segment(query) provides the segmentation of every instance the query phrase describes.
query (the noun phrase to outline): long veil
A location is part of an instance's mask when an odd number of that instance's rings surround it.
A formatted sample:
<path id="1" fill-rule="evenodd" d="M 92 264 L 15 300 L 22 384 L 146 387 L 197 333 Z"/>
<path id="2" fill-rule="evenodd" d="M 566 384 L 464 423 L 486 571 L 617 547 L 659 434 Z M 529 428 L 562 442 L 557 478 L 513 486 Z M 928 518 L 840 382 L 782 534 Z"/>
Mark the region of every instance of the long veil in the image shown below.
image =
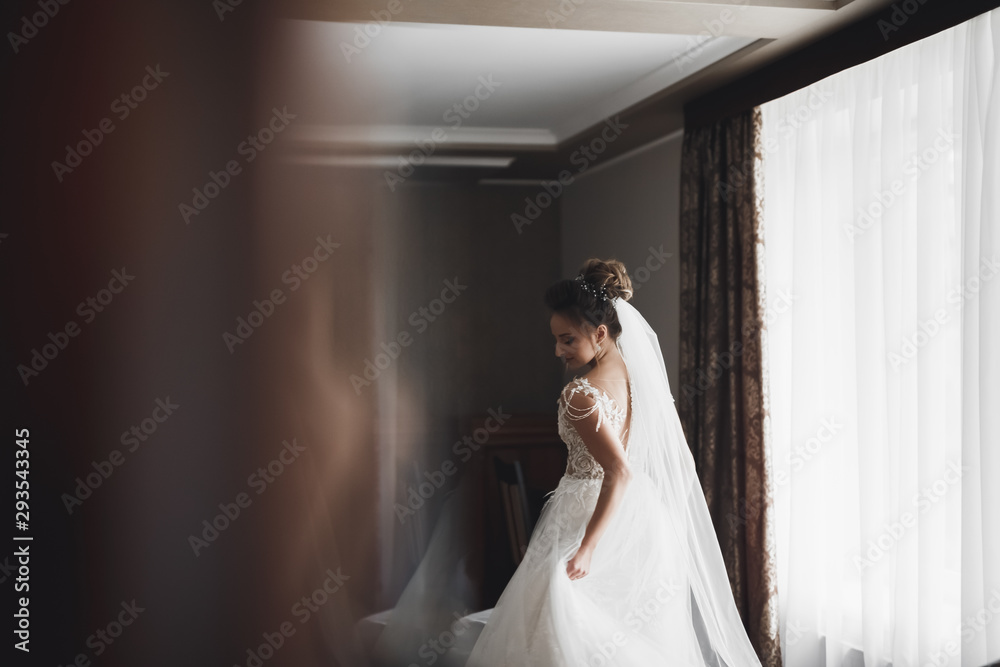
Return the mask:
<path id="1" fill-rule="evenodd" d="M 749 640 L 735 603 L 716 534 L 668 384 L 665 366 L 656 334 L 637 310 L 622 298 L 614 298 L 614 303 L 622 329 L 617 344 L 626 364 L 632 387 L 632 414 L 628 444 L 629 467 L 649 478 L 663 502 L 678 540 L 677 556 L 684 566 L 692 619 L 695 624 L 702 655 L 706 664 L 733 667 L 759 667 L 761 663 Z"/>

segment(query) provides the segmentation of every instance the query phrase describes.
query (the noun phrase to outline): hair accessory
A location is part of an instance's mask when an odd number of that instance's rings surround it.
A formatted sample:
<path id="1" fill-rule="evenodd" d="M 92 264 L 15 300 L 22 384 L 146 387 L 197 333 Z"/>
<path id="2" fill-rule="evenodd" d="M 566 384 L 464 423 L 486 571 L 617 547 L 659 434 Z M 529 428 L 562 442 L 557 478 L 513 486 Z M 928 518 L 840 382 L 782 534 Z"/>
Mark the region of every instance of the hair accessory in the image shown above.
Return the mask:
<path id="1" fill-rule="evenodd" d="M 582 273 L 577 276 L 575 280 L 579 282 L 582 288 L 589 292 L 596 299 L 603 301 L 608 301 L 607 289 L 603 284 L 599 288 L 585 279 Z"/>

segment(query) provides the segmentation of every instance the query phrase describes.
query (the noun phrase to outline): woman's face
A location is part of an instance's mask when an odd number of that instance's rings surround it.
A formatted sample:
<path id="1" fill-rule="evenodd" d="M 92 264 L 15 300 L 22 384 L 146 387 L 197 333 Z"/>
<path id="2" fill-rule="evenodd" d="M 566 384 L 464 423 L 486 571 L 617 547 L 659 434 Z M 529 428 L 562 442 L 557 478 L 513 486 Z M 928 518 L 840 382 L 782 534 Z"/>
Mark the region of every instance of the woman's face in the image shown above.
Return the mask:
<path id="1" fill-rule="evenodd" d="M 603 324 L 595 330 L 588 327 L 582 328 L 562 313 L 553 313 L 550 319 L 550 325 L 552 333 L 555 338 L 555 355 L 563 359 L 569 369 L 575 370 L 586 365 L 595 357 L 597 350 L 596 346 L 600 338 L 605 338 L 606 328 Z"/>

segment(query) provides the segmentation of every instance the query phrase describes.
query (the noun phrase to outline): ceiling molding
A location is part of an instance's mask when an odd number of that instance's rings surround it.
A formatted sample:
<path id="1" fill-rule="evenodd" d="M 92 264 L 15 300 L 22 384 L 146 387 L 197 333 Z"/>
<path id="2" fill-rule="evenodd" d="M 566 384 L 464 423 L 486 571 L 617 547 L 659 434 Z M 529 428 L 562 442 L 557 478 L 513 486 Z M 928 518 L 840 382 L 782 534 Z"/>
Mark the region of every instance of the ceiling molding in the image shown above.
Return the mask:
<path id="1" fill-rule="evenodd" d="M 531 28 L 682 34 L 696 35 L 704 34 L 776 39 L 807 26 L 838 9 L 846 0 L 656 0 L 344 0 L 335 3 L 325 0 L 297 0 L 284 9 L 289 18 L 329 21 L 351 21 L 386 25 L 394 21 Z"/>
<path id="2" fill-rule="evenodd" d="M 289 141 L 301 150 L 310 152 L 367 149 L 378 151 L 393 150 L 409 151 L 417 149 L 429 154 L 441 146 L 453 151 L 477 151 L 494 149 L 513 150 L 554 150 L 558 143 L 557 137 L 550 130 L 537 128 L 520 128 L 382 125 L 354 126 L 319 125 L 314 124 L 289 128 Z"/>
<path id="3" fill-rule="evenodd" d="M 619 116 L 629 127 L 585 167 L 592 172 L 601 165 L 641 149 L 684 127 L 684 105 L 795 51 L 898 0 L 533 0 L 347 0 L 335 4 L 322 0 L 300 0 L 283 9 L 286 17 L 311 21 L 355 21 L 349 33 L 366 32 L 374 45 L 364 52 L 368 62 L 391 68 L 394 56 L 379 35 L 387 25 L 408 25 L 411 29 L 440 29 L 459 31 L 472 26 L 559 28 L 548 33 L 591 30 L 606 33 L 656 33 L 679 36 L 679 42 L 664 45 L 666 57 L 644 74 L 634 70 L 614 92 L 603 91 L 597 102 L 567 106 L 563 114 L 545 119 L 545 127 L 521 129 L 506 127 L 433 127 L 434 118 L 416 105 L 408 110 L 423 112 L 421 126 L 357 125 L 313 125 L 300 127 L 293 147 L 303 155 L 334 155 L 338 152 L 390 155 L 393 151 L 408 152 L 434 138 L 435 129 L 447 132 L 433 143 L 436 158 L 515 155 L 508 169 L 501 169 L 502 178 L 527 181 L 551 179 L 562 170 L 574 168 L 574 156 L 599 135 L 607 118 Z M 514 111 L 482 121 L 492 126 L 529 122 L 538 115 L 519 113 L 516 105 Z M 460 72 L 460 59 L 451 61 L 445 73 Z M 413 95 L 426 88 L 401 88 Z M 519 42 L 514 38 L 509 47 L 517 50 Z M 690 41 L 691 49 L 683 50 L 684 39 Z M 435 93 L 442 94 L 441 86 L 430 86 Z M 357 77 L 360 86 L 372 79 Z M 531 92 L 536 100 L 545 90 Z M 340 56 L 336 41 L 330 47 Z"/>
<path id="4" fill-rule="evenodd" d="M 282 162 L 306 166 L 330 167 L 395 169 L 401 166 L 401 161 L 406 162 L 400 155 L 347 154 L 337 155 L 318 155 L 289 154 L 281 156 Z M 499 169 L 506 169 L 516 158 L 512 156 L 427 156 L 418 162 L 413 162 L 411 166 L 444 168 L 449 167 Z"/>
<path id="5" fill-rule="evenodd" d="M 691 49 L 673 55 L 669 62 L 643 77 L 624 86 L 615 93 L 580 111 L 553 129 L 560 143 L 575 136 L 601 122 L 605 118 L 619 113 L 673 86 L 716 62 L 737 52 L 756 41 L 751 38 L 735 38 L 726 40 L 710 37 L 703 40 L 693 39 Z"/>

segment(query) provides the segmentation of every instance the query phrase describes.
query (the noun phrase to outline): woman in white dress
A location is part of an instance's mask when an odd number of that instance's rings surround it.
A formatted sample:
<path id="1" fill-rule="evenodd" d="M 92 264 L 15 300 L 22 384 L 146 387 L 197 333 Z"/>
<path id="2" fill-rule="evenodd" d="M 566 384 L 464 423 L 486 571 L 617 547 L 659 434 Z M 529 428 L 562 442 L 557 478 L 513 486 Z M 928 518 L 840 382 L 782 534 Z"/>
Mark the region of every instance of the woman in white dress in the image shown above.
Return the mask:
<path id="1" fill-rule="evenodd" d="M 757 667 L 761 665 L 748 639 L 733 600 L 717 540 L 672 399 L 656 335 L 628 301 L 632 293 L 631 283 L 620 261 L 588 260 L 577 279 L 556 282 L 546 293 L 556 354 L 581 375 L 566 385 L 557 402 L 559 434 L 568 447 L 567 470 L 543 508 L 522 561 L 493 610 L 469 657 L 468 667 L 651 667 L 655 665 Z"/>

